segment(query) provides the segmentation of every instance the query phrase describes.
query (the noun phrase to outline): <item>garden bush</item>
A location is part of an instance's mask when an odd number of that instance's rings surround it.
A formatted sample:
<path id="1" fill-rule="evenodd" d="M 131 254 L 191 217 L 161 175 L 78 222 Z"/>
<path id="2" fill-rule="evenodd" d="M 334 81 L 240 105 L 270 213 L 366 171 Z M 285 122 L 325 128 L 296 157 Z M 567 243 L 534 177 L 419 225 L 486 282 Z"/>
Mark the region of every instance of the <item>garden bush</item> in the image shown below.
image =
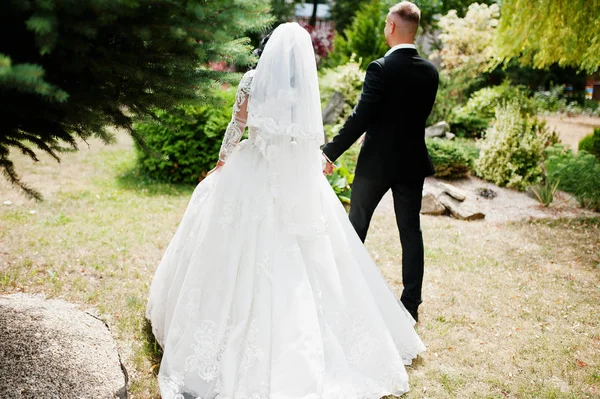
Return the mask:
<path id="1" fill-rule="evenodd" d="M 578 147 L 579 151 L 585 151 L 595 156 L 600 160 L 600 128 L 595 128 L 594 133 L 586 136 L 580 141 Z"/>
<path id="2" fill-rule="evenodd" d="M 522 86 L 512 86 L 508 81 L 498 86 L 484 88 L 472 94 L 467 103 L 463 106 L 455 109 L 451 118 L 451 131 L 461 136 L 472 137 L 479 136 L 485 132 L 489 126 L 495 115 L 495 108 L 499 105 L 508 101 L 513 101 L 517 102 L 521 112 L 526 115 L 532 115 L 536 113 L 536 109 L 532 100 L 528 98 L 528 93 L 526 88 Z"/>
<path id="3" fill-rule="evenodd" d="M 449 179 L 455 179 L 465 177 L 472 170 L 473 162 L 478 157 L 479 153 L 478 149 L 472 144 L 456 140 L 446 140 L 434 138 L 426 140 L 429 154 L 435 169 L 435 177 Z"/>
<path id="4" fill-rule="evenodd" d="M 545 148 L 556 143 L 558 139 L 556 133 L 549 130 L 543 121 L 539 121 L 534 117 L 524 116 L 518 102 L 510 102 L 496 108 L 495 117 L 496 121 L 487 131 L 481 146 L 481 155 L 475 162 L 475 172 L 481 177 L 498 185 L 523 190 L 528 186 L 537 183 L 542 176 L 542 164 Z"/>
<path id="5" fill-rule="evenodd" d="M 545 162 L 548 177 L 551 181 L 558 182 L 558 187 L 562 190 L 567 192 L 573 194 L 580 204 L 585 207 L 596 211 L 600 211 L 600 162 L 596 157 L 585 151 L 575 154 L 570 150 L 558 144 L 547 149 L 547 158 Z"/>
<path id="6" fill-rule="evenodd" d="M 179 106 L 175 112 L 168 112 L 161 110 L 154 110 L 156 120 L 139 122 L 135 127 L 138 132 L 144 136 L 148 151 L 136 146 L 138 155 L 137 164 L 141 172 L 153 179 L 173 183 L 197 183 L 199 177 L 211 169 L 217 160 L 220 147 L 225 130 L 231 118 L 232 108 L 235 97 L 235 88 L 219 91 L 222 102 L 216 106 Z"/>
<path id="7" fill-rule="evenodd" d="M 334 92 L 338 92 L 343 95 L 346 102 L 344 111 L 342 113 L 341 117 L 345 119 L 352 109 L 357 104 L 361 91 L 365 76 L 365 72 L 361 70 L 359 62 L 353 58 L 345 64 L 332 68 L 323 69 L 320 74 L 319 83 L 322 105 L 325 106 L 332 96 Z"/>

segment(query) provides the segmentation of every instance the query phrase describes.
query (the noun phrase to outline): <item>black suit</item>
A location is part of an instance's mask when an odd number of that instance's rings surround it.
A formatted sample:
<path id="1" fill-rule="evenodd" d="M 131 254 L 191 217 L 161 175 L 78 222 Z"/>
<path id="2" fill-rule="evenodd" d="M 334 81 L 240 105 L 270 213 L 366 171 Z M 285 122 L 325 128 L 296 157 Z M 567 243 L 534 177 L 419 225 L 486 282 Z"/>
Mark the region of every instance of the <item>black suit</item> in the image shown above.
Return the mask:
<path id="1" fill-rule="evenodd" d="M 423 275 L 423 244 L 420 226 L 420 210 L 424 177 L 434 174 L 434 170 L 425 143 L 425 124 L 434 104 L 439 80 L 436 67 L 423 58 L 413 49 L 397 49 L 389 55 L 369 64 L 360 100 L 338 135 L 323 148 L 323 152 L 333 162 L 345 151 L 366 131 L 365 139 L 358 159 L 352 193 L 350 219 L 360 237 L 364 242 L 373 212 L 385 193 L 391 188 L 393 194 L 396 217 L 403 251 L 402 267 L 404 288 L 401 300 L 407 309 L 415 312 L 421 302 L 421 290 Z"/>

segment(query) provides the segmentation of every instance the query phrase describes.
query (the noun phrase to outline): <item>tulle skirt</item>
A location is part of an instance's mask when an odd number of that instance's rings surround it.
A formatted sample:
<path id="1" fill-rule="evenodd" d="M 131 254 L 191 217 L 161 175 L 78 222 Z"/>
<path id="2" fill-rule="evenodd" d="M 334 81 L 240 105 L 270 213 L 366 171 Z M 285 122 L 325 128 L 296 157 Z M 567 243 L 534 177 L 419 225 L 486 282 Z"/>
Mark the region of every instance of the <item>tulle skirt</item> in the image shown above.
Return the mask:
<path id="1" fill-rule="evenodd" d="M 178 229 L 158 267 L 151 286 L 147 311 L 155 336 L 164 350 L 158 378 L 162 397 L 166 399 L 202 398 L 241 399 L 342 398 L 347 399 L 378 398 L 391 394 L 399 395 L 409 390 L 406 367 L 425 347 L 414 330 L 414 321 L 390 290 L 353 229 L 342 206 L 322 174 L 317 174 L 299 191 L 314 194 L 302 211 L 318 222 L 298 234 L 281 217 L 281 197 L 274 193 L 272 168 L 254 139 L 242 143 L 224 167 L 201 182 L 194 192 Z M 310 206 L 318 196 L 319 206 Z"/>

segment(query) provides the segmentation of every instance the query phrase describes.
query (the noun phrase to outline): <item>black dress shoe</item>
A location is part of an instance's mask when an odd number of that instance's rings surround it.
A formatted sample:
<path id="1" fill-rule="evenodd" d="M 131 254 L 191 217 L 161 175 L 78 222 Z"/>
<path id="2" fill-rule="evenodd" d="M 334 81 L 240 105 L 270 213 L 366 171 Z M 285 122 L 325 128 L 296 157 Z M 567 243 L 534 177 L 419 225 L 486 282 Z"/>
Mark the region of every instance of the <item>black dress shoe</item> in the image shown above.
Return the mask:
<path id="1" fill-rule="evenodd" d="M 415 320 L 417 323 L 418 321 L 418 311 L 416 310 L 411 310 L 407 309 L 408 311 Z"/>

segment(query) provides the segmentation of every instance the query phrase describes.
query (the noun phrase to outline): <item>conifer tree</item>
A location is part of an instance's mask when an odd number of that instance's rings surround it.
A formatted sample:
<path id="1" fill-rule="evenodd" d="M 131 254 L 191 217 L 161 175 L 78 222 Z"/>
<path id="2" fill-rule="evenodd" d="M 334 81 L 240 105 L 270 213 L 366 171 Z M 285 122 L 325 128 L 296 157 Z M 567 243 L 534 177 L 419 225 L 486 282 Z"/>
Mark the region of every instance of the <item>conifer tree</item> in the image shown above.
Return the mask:
<path id="1" fill-rule="evenodd" d="M 0 4 L 0 131 L 0 170 L 10 182 L 22 188 L 31 197 L 41 199 L 39 192 L 21 182 L 10 158 L 10 150 L 19 150 L 35 161 L 39 152 L 46 152 L 59 161 L 61 151 L 77 149 L 77 139 L 99 138 L 106 143 L 113 141 L 112 135 L 104 129 L 112 125 L 126 130 L 139 142 L 143 141 L 132 128 L 132 116 L 151 115 L 151 110 L 157 108 L 169 110 L 177 105 L 211 100 L 211 87 L 219 81 L 231 81 L 238 76 L 213 71 L 205 66 L 211 61 L 222 61 L 242 65 L 250 61 L 250 49 L 245 34 L 264 30 L 271 21 L 268 0 L 23 0 L 2 0 Z"/>

